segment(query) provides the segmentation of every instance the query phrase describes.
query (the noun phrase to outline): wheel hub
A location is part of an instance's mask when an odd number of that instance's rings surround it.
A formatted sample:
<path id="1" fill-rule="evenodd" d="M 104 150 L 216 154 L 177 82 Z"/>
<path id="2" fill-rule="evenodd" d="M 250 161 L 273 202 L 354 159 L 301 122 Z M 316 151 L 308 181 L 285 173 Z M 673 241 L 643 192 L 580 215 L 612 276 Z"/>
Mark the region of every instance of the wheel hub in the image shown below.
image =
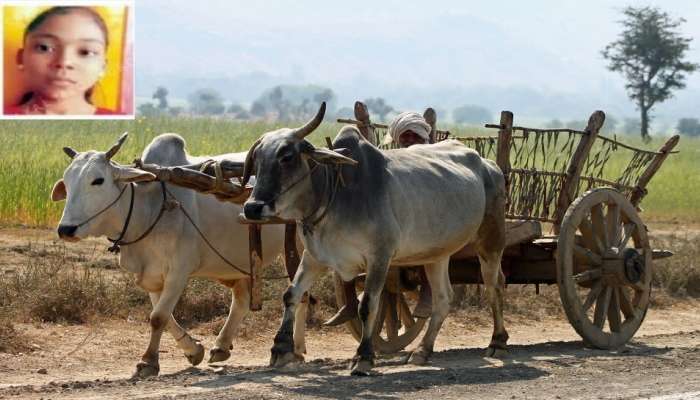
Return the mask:
<path id="1" fill-rule="evenodd" d="M 640 281 L 645 269 L 644 261 L 642 256 L 636 249 L 632 248 L 628 248 L 623 251 L 622 257 L 623 259 L 625 278 L 631 283 L 636 283 Z"/>

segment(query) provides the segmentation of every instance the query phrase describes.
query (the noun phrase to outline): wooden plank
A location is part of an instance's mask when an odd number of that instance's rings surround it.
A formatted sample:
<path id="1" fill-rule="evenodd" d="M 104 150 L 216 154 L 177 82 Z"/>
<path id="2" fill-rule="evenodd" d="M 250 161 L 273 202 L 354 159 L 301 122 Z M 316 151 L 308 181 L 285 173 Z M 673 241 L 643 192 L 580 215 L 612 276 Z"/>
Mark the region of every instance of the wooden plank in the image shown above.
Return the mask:
<path id="1" fill-rule="evenodd" d="M 541 222 L 529 220 L 526 221 L 516 220 L 508 220 L 506 223 L 506 248 L 516 245 L 516 244 L 529 242 L 542 236 Z M 452 258 L 461 259 L 476 257 L 477 254 L 475 248 L 471 245 L 467 245 L 452 255 Z"/>
<path id="2" fill-rule="evenodd" d="M 673 149 L 678 143 L 680 138 L 679 135 L 673 135 L 659 150 L 659 154 L 657 154 L 644 172 L 640 177 L 635 186 L 635 190 L 631 194 L 630 200 L 633 205 L 637 206 L 642 199 L 646 194 L 646 186 L 661 166 Z"/>
<path id="3" fill-rule="evenodd" d="M 578 187 L 579 178 L 585 163 L 585 161 L 605 120 L 605 114 L 601 111 L 595 111 L 590 117 L 584 135 L 582 135 L 579 143 L 572 157 L 569 161 L 561 193 L 558 199 L 555 214 L 554 232 L 558 234 L 560 225 L 566 210 L 573 201 Z"/>

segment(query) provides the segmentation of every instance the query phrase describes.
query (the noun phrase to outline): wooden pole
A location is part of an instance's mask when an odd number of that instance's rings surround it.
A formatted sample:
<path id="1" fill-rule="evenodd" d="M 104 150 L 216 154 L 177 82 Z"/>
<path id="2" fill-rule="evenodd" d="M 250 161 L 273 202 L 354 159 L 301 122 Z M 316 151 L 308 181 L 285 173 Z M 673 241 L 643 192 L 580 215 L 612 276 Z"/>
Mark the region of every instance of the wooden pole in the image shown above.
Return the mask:
<path id="1" fill-rule="evenodd" d="M 430 125 L 431 129 L 429 135 L 429 143 L 436 143 L 436 123 L 437 117 L 436 113 L 434 109 L 429 107 L 424 112 L 423 116 L 426 122 Z"/>
<path id="2" fill-rule="evenodd" d="M 639 178 L 631 195 L 630 200 L 633 205 L 637 206 L 642 199 L 647 194 L 646 186 L 656 173 L 675 146 L 679 143 L 680 135 L 673 135 L 659 150 L 659 154 L 657 154 L 647 168 Z"/>
<path id="3" fill-rule="evenodd" d="M 578 187 L 579 179 L 583 169 L 585 161 L 605 120 L 605 115 L 603 111 L 597 110 L 590 117 L 586 128 L 574 153 L 569 161 L 561 192 L 558 199 L 555 214 L 554 232 L 558 233 L 560 224 L 567 209 L 574 199 Z"/>
<path id="4" fill-rule="evenodd" d="M 248 224 L 249 234 L 249 248 L 250 278 L 250 311 L 258 311 L 262 309 L 262 281 L 261 277 L 262 263 L 262 251 L 261 230 L 260 225 L 256 224 Z"/>
<path id="5" fill-rule="evenodd" d="M 497 154 L 496 161 L 504 176 L 506 184 L 506 198 L 509 199 L 510 173 L 511 169 L 510 158 L 510 151 L 512 136 L 513 119 L 514 119 L 513 113 L 509 111 L 502 111 L 500 119 L 500 128 L 498 134 Z"/>
<path id="6" fill-rule="evenodd" d="M 284 259 L 285 263 L 285 268 L 290 281 L 292 281 L 297 271 L 300 261 L 300 257 L 297 250 L 296 243 L 296 223 L 287 223 L 285 226 L 285 241 L 284 245 L 285 251 L 285 255 Z"/>
<path id="7" fill-rule="evenodd" d="M 376 146 L 378 146 L 378 139 L 371 124 L 369 113 L 366 105 L 360 101 L 356 101 L 354 107 L 354 114 L 357 121 L 359 121 L 358 128 L 363 136 L 369 141 Z"/>

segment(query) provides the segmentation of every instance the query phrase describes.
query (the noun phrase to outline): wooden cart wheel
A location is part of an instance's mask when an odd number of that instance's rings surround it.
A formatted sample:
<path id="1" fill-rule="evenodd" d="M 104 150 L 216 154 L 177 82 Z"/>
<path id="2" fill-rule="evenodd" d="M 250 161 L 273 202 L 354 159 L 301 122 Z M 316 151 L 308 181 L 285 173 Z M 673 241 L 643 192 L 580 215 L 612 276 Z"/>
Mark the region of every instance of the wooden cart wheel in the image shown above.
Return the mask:
<path id="1" fill-rule="evenodd" d="M 644 319 L 649 303 L 652 274 L 652 255 L 645 227 L 636 210 L 629 200 L 613 188 L 598 188 L 585 193 L 571 204 L 562 220 L 557 247 L 557 276 L 561 300 L 570 323 L 587 344 L 603 349 L 614 349 L 626 343 L 636 332 Z"/>
<path id="2" fill-rule="evenodd" d="M 417 290 L 409 290 L 402 288 L 398 281 L 399 268 L 390 268 L 380 302 L 378 315 L 375 323 L 380 326 L 375 326 L 374 341 L 375 350 L 383 354 L 392 354 L 402 350 L 416 339 L 426 322 L 427 318 L 417 318 L 413 316 L 413 311 L 417 303 L 418 294 Z M 337 307 L 341 308 L 345 303 L 345 298 L 342 279 L 335 273 L 335 288 Z M 355 339 L 359 342 L 361 338 L 362 327 L 358 318 L 345 324 Z M 362 295 L 363 282 L 361 277 L 356 285 L 359 299 Z"/>

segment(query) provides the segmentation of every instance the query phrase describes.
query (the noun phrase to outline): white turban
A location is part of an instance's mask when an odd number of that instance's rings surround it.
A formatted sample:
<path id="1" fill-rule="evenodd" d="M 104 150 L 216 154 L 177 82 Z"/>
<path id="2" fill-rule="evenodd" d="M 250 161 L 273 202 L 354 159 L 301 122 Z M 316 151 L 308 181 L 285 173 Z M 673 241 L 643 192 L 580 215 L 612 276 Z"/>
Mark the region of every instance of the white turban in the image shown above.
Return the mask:
<path id="1" fill-rule="evenodd" d="M 430 126 L 420 114 L 416 112 L 403 112 L 395 117 L 388 127 L 387 133 L 382 144 L 390 144 L 392 141 L 398 144 L 400 135 L 409 130 L 415 133 L 419 136 L 424 139 L 426 143 L 429 141 L 429 135 L 431 130 Z"/>

